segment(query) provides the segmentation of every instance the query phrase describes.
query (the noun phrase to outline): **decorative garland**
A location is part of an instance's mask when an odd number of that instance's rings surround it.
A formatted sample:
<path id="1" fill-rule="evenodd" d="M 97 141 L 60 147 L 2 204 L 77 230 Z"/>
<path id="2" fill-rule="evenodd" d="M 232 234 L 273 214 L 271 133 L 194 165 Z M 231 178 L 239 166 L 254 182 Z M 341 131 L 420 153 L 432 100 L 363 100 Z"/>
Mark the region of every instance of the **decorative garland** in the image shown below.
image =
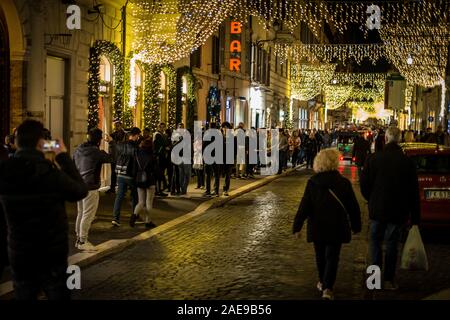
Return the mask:
<path id="1" fill-rule="evenodd" d="M 176 119 L 176 112 L 177 108 L 176 104 L 177 98 L 177 88 L 176 86 L 177 74 L 173 65 L 164 65 L 161 69 L 167 77 L 168 83 L 168 128 L 175 129 L 177 124 Z"/>
<path id="2" fill-rule="evenodd" d="M 159 97 L 161 81 L 160 75 L 162 71 L 166 75 L 168 82 L 168 127 L 173 129 L 176 125 L 176 101 L 177 97 L 176 84 L 176 73 L 174 67 L 171 65 L 151 65 L 143 63 L 145 73 L 144 106 L 144 123 L 146 128 L 150 128 L 151 132 L 156 132 L 160 119 L 161 106 Z"/>
<path id="3" fill-rule="evenodd" d="M 113 95 L 113 117 L 122 120 L 124 92 L 124 60 L 122 54 L 115 44 L 102 40 L 97 40 L 91 48 L 90 50 L 89 67 L 88 92 L 88 130 L 98 127 L 99 117 L 99 108 L 98 104 L 100 80 L 100 58 L 102 54 L 108 57 L 115 68 L 115 73 Z"/>
<path id="4" fill-rule="evenodd" d="M 144 100 L 144 112 L 143 110 L 144 122 L 145 128 L 149 128 L 152 133 L 157 131 L 158 124 L 160 117 L 159 91 L 160 85 L 160 74 L 161 68 L 159 65 L 155 65 L 143 64 L 145 73 L 146 75 L 145 79 Z"/>
<path id="5" fill-rule="evenodd" d="M 187 120 L 185 126 L 187 130 L 193 130 L 195 118 L 195 111 L 197 107 L 197 100 L 196 96 L 197 88 L 197 80 L 190 67 L 186 66 L 177 69 L 177 83 L 176 88 L 177 92 L 176 109 L 176 123 L 182 122 L 182 95 L 183 77 L 186 77 L 187 83 Z"/>

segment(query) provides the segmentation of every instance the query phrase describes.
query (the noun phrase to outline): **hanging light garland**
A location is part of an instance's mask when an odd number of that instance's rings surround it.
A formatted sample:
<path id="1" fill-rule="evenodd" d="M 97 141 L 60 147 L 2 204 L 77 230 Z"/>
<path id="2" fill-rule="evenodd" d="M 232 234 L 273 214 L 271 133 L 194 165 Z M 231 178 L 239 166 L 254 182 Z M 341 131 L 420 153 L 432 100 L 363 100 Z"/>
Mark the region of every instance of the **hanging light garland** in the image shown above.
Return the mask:
<path id="1" fill-rule="evenodd" d="M 330 82 L 334 73 L 336 66 L 335 64 L 294 64 L 291 69 L 291 96 L 296 99 L 306 101 L 312 99 L 321 93 L 326 84 Z"/>
<path id="2" fill-rule="evenodd" d="M 215 32 L 222 21 L 223 21 L 230 15 L 236 4 L 236 0 L 162 0 L 158 1 L 148 0 L 131 0 L 130 9 L 133 19 L 133 24 L 134 40 L 132 44 L 133 50 L 141 53 L 144 62 L 155 64 L 160 64 L 171 63 L 188 56 L 193 51 L 200 46 Z"/>
<path id="3" fill-rule="evenodd" d="M 426 87 L 432 87 L 440 85 L 442 79 L 445 79 L 447 61 L 449 38 L 448 29 L 446 25 L 431 26 L 417 25 L 400 26 L 390 25 L 384 25 L 380 30 L 380 35 L 385 44 L 386 55 L 388 59 L 400 72 L 410 84 Z"/>
<path id="4" fill-rule="evenodd" d="M 327 108 L 328 110 L 332 110 L 337 109 L 344 105 L 350 97 L 352 93 L 352 89 L 353 89 L 351 85 L 325 85 L 325 96 Z"/>
<path id="5" fill-rule="evenodd" d="M 282 43 L 274 43 L 274 49 L 275 53 L 282 57 L 291 59 L 295 63 L 300 63 L 306 61 L 314 63 L 315 62 L 321 62 L 330 63 L 337 60 L 343 62 L 344 64 L 350 62 L 352 60 L 359 64 L 366 58 L 374 64 L 385 55 L 384 50 L 384 46 L 381 44 L 306 44 L 296 43 L 292 44 Z"/>

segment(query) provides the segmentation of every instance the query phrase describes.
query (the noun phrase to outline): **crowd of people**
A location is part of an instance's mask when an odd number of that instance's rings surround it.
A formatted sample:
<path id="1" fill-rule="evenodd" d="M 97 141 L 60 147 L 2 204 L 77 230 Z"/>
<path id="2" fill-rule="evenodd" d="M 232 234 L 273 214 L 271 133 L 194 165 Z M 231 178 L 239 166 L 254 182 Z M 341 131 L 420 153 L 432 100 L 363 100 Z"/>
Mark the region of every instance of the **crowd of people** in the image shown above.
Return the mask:
<path id="1" fill-rule="evenodd" d="M 127 191 L 130 191 L 132 214 L 129 221 L 130 227 L 135 227 L 138 218 L 142 219 L 147 230 L 156 226 L 150 218 L 155 197 L 166 197 L 168 192 L 174 196 L 186 195 L 192 178 L 196 179 L 196 189 L 204 189 L 204 197 L 219 196 L 223 178 L 222 195 L 228 196 L 232 177 L 251 180 L 262 166 L 259 158 L 256 164 L 250 161 L 252 135 L 260 132 L 246 129 L 242 122 L 234 130 L 228 121 L 218 125 L 211 123 L 207 129 L 221 129 L 224 149 L 223 160 L 208 164 L 198 160 L 194 150 L 199 149 L 203 151 L 216 140 L 194 140 L 190 155 L 181 158 L 191 160 L 176 164 L 171 160 L 172 149 L 183 141 L 183 136 L 167 128 L 166 124 L 160 122 L 157 132 L 135 128 L 125 130 L 120 122 L 116 120 L 114 131 L 108 135 L 96 127 L 88 132 L 87 141 L 77 146 L 71 158 L 61 138 L 49 150 L 48 142 L 52 139 L 51 134 L 39 121 L 27 120 L 15 129 L 13 135 L 6 137 L 4 146 L 0 150 L 0 276 L 8 260 L 11 267 L 16 297 L 20 299 L 34 299 L 42 288 L 50 299 L 63 299 L 69 297 L 65 283 L 68 251 L 67 237 L 68 229 L 65 201 L 77 202 L 76 235 L 76 248 L 83 251 L 96 251 L 95 246 L 89 242 L 89 231 L 99 205 L 102 169 L 104 164 L 111 164 L 109 193 L 115 194 L 112 226 L 121 227 L 121 210 Z M 359 169 L 362 193 L 369 202 L 371 225 L 371 252 L 374 263 L 380 264 L 381 234 L 390 231 L 392 236 L 388 248 L 386 280 L 393 282 L 396 251 L 394 244 L 398 239 L 399 231 L 408 213 L 413 214 L 413 222 L 418 223 L 416 191 L 416 175 L 411 163 L 399 151 L 398 142 L 420 141 L 448 145 L 448 135 L 440 126 L 434 134 L 429 130 L 420 135 L 390 127 L 386 130 L 378 129 L 368 134 L 361 134 L 354 139 L 353 158 Z M 307 168 L 314 168 L 317 174 L 309 181 L 294 224 L 294 232 L 298 232 L 306 219 L 332 208 L 336 211 L 343 209 L 349 214 L 352 231 L 359 232 L 361 228 L 359 208 L 350 185 L 336 170 L 339 162 L 339 153 L 334 146 L 339 138 L 339 130 L 295 130 L 279 129 L 279 174 L 286 170 L 289 161 L 293 167 L 305 163 Z M 334 283 L 341 243 L 350 242 L 350 228 L 344 221 L 326 226 L 314 226 L 320 219 L 313 222 L 307 238 L 315 243 L 320 277 L 319 289 L 331 291 Z M 394 186 L 394 181 L 409 181 L 411 186 L 398 185 L 401 201 L 392 205 L 395 209 L 385 213 L 382 208 L 393 201 L 385 191 L 394 189 L 378 186 L 382 172 L 400 176 L 387 184 Z M 232 130 L 235 138 L 233 147 L 228 148 L 227 130 Z M 240 130 L 245 133 L 245 145 L 235 143 Z M 347 230 L 343 233 L 329 231 L 340 224 Z M 102 150 L 102 141 L 108 142 L 108 150 Z M 244 154 L 243 161 L 236 161 L 239 154 Z M 226 163 L 230 157 L 234 159 L 234 164 Z M 402 212 L 403 204 L 410 211 Z M 177 128 L 184 129 L 184 124 L 179 124 Z M 332 207 L 327 202 L 336 201 Z M 34 261 L 43 261 L 38 266 Z M 233 155 L 226 154 L 233 149 Z M 37 266 L 30 271 L 30 265 Z M 404 203 L 409 196 L 410 202 Z"/>

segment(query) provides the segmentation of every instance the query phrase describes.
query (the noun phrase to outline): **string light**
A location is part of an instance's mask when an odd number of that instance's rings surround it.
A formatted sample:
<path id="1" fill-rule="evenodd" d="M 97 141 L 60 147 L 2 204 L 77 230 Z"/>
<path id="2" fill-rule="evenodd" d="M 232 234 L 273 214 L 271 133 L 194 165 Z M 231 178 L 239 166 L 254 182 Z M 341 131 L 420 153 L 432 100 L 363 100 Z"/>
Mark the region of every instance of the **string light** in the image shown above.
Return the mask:
<path id="1" fill-rule="evenodd" d="M 344 105 L 350 97 L 350 96 L 352 92 L 352 86 L 348 85 L 326 85 L 325 88 L 325 97 L 328 110 L 332 110 L 337 109 Z"/>
<path id="2" fill-rule="evenodd" d="M 190 55 L 190 53 L 203 44 L 217 29 L 221 22 L 228 18 L 235 8 L 236 0 L 162 0 L 157 3 L 152 0 L 131 0 L 130 11 L 133 18 L 133 24 L 134 40 L 132 44 L 133 50 L 142 54 L 143 61 L 154 64 L 162 64 L 174 62 Z"/>
<path id="3" fill-rule="evenodd" d="M 336 66 L 335 64 L 294 64 L 291 69 L 291 96 L 296 99 L 306 101 L 312 99 L 321 93 L 326 84 L 330 82 L 333 76 Z"/>
<path id="4" fill-rule="evenodd" d="M 97 127 L 99 122 L 99 104 L 100 68 L 100 58 L 102 54 L 108 57 L 114 66 L 115 72 L 113 94 L 113 117 L 122 120 L 123 114 L 124 90 L 124 59 L 122 54 L 115 44 L 103 40 L 99 40 L 94 43 L 90 50 L 89 67 L 88 92 L 88 130 Z"/>
<path id="5" fill-rule="evenodd" d="M 442 24 L 435 26 L 414 24 L 406 26 L 385 25 L 379 30 L 381 38 L 385 44 L 386 58 L 397 68 L 408 83 L 425 87 L 432 87 L 440 85 L 441 79 L 445 79 L 448 50 L 448 33 L 447 26 Z M 411 60 L 414 55 L 414 61 Z"/>

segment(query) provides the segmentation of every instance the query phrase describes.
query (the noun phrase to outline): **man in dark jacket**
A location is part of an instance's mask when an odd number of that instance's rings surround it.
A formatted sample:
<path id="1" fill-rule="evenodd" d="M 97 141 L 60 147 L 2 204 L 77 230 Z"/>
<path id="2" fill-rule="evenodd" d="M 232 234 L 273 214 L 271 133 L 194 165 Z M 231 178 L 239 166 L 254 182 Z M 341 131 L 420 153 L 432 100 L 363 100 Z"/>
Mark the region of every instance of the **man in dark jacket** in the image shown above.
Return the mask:
<path id="1" fill-rule="evenodd" d="M 360 134 L 362 135 L 356 137 L 354 142 L 352 158 L 356 159 L 354 161 L 358 168 L 358 175 L 360 178 L 361 174 L 362 168 L 368 155 L 370 154 L 370 145 L 369 141 L 365 139 L 364 134 Z"/>
<path id="2" fill-rule="evenodd" d="M 137 189 L 135 184 L 135 180 L 133 175 L 134 171 L 134 165 L 138 150 L 138 141 L 140 137 L 141 130 L 135 127 L 130 130 L 129 134 L 128 141 L 117 145 L 117 156 L 116 171 L 118 179 L 118 190 L 114 205 L 113 213 L 114 219 L 112 222 L 112 226 L 120 227 L 120 211 L 123 200 L 128 188 L 131 192 L 132 211 L 133 213 L 138 201 Z"/>
<path id="3" fill-rule="evenodd" d="M 76 232 L 77 238 L 75 246 L 80 250 L 87 251 L 95 251 L 94 247 L 88 240 L 89 229 L 95 217 L 99 202 L 100 175 L 103 163 L 112 163 L 113 157 L 104 151 L 99 149 L 103 134 L 102 130 L 95 128 L 89 131 L 88 136 L 88 142 L 82 144 L 75 150 L 74 157 L 75 164 L 88 188 L 89 192 L 87 197 L 77 203 L 78 211 L 76 222 Z"/>
<path id="4" fill-rule="evenodd" d="M 123 128 L 122 124 L 120 120 L 116 120 L 114 123 L 115 127 L 115 131 L 110 134 L 110 138 L 106 141 L 109 143 L 109 153 L 113 159 L 113 161 L 111 164 L 111 184 L 110 189 L 106 193 L 115 193 L 116 189 L 117 181 L 116 167 L 117 153 L 117 145 L 120 143 L 125 142 L 126 134 Z"/>
<path id="5" fill-rule="evenodd" d="M 46 159 L 42 151 L 45 145 L 43 126 L 39 121 L 27 120 L 17 128 L 17 142 L 18 150 L 14 156 L 0 164 L 0 200 L 4 210 L 8 229 L 8 252 L 12 273 L 16 299 L 36 299 L 42 288 L 49 299 L 68 299 L 70 295 L 67 287 L 68 227 L 65 205 L 65 200 L 74 202 L 86 197 L 88 190 L 73 162 L 70 158 L 62 140 L 52 151 L 55 155 L 55 160 L 61 169 Z"/>
<path id="6" fill-rule="evenodd" d="M 414 226 L 420 222 L 420 205 L 418 181 L 415 165 L 412 160 L 405 155 L 398 144 L 401 138 L 401 131 L 395 127 L 390 127 L 386 132 L 386 144 L 383 150 L 370 156 L 367 160 L 361 175 L 360 185 L 363 196 L 369 201 L 370 231 L 370 251 L 373 265 L 383 266 L 383 255 L 382 249 L 383 239 L 386 243 L 385 265 L 384 272 L 385 289 L 396 290 L 395 278 L 397 258 L 397 248 L 402 229 L 409 219 Z"/>
<path id="7" fill-rule="evenodd" d="M 2 206 L 0 204 L 0 281 L 3 273 L 3 269 L 8 265 L 7 248 L 7 231 L 5 218 Z M 0 148 L 0 163 L 8 159 L 8 153 L 6 149 L 2 148 Z"/>
<path id="8" fill-rule="evenodd" d="M 164 173 L 168 165 L 167 153 L 170 148 L 170 141 L 165 133 L 166 127 L 165 123 L 160 123 L 157 131 L 153 137 L 153 143 L 155 155 L 156 165 L 157 170 L 156 195 L 159 196 L 168 196 L 163 191 L 167 185 Z"/>

